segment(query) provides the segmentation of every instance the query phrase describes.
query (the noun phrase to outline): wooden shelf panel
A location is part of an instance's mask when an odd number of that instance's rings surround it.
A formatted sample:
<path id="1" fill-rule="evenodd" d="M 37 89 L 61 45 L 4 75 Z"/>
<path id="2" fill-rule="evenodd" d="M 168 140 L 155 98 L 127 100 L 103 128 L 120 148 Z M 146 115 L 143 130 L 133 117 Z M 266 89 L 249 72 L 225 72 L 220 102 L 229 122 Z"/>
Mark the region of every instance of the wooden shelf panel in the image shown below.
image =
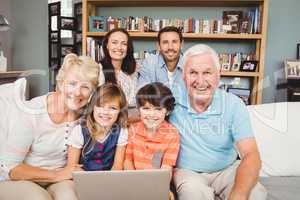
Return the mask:
<path id="1" fill-rule="evenodd" d="M 22 77 L 26 75 L 26 73 L 29 73 L 25 71 L 8 71 L 6 72 L 0 72 L 0 78 L 7 78 L 18 77 Z"/>
<path id="2" fill-rule="evenodd" d="M 222 71 L 221 74 L 221 76 L 234 77 L 259 77 L 259 72 L 243 72 L 227 71 Z"/>
<path id="3" fill-rule="evenodd" d="M 183 33 L 183 37 L 186 39 L 233 39 L 252 40 L 257 40 L 262 38 L 262 35 L 260 34 L 208 34 L 190 33 Z M 156 38 L 157 36 L 157 32 L 129 32 L 130 36 L 131 36 L 135 38 Z M 105 32 L 87 32 L 87 36 L 90 37 L 102 37 L 107 33 Z"/>
<path id="4" fill-rule="evenodd" d="M 167 0 L 88 0 L 86 1 L 90 4 L 101 6 L 114 7 L 136 7 L 143 6 L 152 7 L 171 6 L 178 7 L 183 6 L 187 7 L 188 6 L 199 6 L 220 7 L 224 6 L 229 7 L 235 7 L 252 6 L 256 6 L 261 4 L 265 1 L 263 0 L 188 0 L 184 1 L 180 0 L 171 0 L 173 1 Z"/>

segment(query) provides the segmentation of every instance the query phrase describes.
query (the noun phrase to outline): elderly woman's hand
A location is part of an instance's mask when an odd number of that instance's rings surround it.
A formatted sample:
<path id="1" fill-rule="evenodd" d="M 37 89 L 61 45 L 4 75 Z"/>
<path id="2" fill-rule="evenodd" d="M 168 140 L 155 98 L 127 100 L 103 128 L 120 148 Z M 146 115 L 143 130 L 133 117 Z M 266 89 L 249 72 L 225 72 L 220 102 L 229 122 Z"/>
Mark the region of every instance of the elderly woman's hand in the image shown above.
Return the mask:
<path id="1" fill-rule="evenodd" d="M 75 171 L 83 171 L 82 166 L 83 165 L 77 165 L 75 166 L 67 166 L 64 168 L 58 169 L 56 172 L 56 176 L 54 182 L 58 182 L 60 181 L 72 179 L 72 172 Z"/>

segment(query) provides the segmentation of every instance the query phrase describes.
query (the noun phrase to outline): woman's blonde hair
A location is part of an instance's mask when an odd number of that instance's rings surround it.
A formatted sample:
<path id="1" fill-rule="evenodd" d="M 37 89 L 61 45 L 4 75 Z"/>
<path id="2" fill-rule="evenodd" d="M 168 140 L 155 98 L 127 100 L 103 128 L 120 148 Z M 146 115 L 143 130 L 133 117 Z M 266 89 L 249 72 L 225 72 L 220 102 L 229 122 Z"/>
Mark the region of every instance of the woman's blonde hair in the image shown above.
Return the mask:
<path id="1" fill-rule="evenodd" d="M 104 105 L 105 103 L 110 102 L 113 100 L 117 100 L 119 103 L 120 111 L 116 122 L 120 127 L 125 128 L 127 127 L 128 111 L 128 106 L 125 94 L 124 93 L 120 87 L 114 84 L 110 83 L 106 83 L 98 87 L 93 95 L 93 96 L 88 107 L 87 118 L 86 125 L 91 135 L 92 140 L 95 141 L 97 136 L 104 133 L 106 133 L 110 130 L 108 130 L 96 123 L 93 112 L 94 106 L 98 106 L 99 107 Z"/>
<path id="2" fill-rule="evenodd" d="M 81 79 L 89 82 L 92 84 L 93 88 L 96 88 L 98 84 L 99 69 L 99 65 L 89 57 L 87 56 L 77 56 L 76 54 L 72 53 L 65 56 L 63 64 L 61 68 L 60 68 L 56 77 L 57 84 L 58 88 L 62 86 L 65 77 L 65 73 L 68 71 L 72 71 L 77 77 Z"/>

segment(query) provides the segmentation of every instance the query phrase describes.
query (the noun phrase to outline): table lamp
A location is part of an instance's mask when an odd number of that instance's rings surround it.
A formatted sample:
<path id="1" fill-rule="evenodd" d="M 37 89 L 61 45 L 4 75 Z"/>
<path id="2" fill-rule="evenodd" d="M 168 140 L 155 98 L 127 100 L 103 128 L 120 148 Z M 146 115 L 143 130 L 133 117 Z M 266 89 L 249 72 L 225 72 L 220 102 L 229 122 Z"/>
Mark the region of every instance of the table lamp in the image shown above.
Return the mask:
<path id="1" fill-rule="evenodd" d="M 1 41 L 0 44 L 0 71 L 3 72 L 1 71 L 6 71 L 7 69 L 7 60 L 4 56 L 3 51 L 1 49 Z M 6 16 L 0 15 L 0 31 L 7 31 L 9 28 L 9 23 L 7 19 L 4 17 Z"/>
<path id="2" fill-rule="evenodd" d="M 7 31 L 9 28 L 9 23 L 5 16 L 1 15 L 0 16 L 0 31 Z"/>
<path id="3" fill-rule="evenodd" d="M 0 14 L 0 31 L 5 31 L 9 30 L 10 26 L 9 28 L 9 23 L 5 16 L 4 16 Z M 1 40 L 0 42 L 0 51 L 1 49 Z"/>

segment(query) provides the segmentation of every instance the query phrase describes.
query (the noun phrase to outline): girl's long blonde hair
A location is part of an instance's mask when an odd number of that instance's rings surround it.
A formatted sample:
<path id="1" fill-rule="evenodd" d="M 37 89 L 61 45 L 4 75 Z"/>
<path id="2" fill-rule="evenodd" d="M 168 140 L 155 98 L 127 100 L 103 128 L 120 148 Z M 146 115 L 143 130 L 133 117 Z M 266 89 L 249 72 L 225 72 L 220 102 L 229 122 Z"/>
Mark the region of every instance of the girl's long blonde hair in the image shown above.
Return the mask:
<path id="1" fill-rule="evenodd" d="M 95 141 L 98 135 L 109 132 L 105 127 L 100 126 L 95 120 L 93 114 L 94 105 L 95 106 L 102 106 L 107 102 L 109 102 L 113 100 L 117 100 L 119 102 L 120 110 L 116 123 L 117 124 L 122 128 L 126 128 L 127 126 L 128 112 L 128 106 L 125 95 L 120 87 L 114 84 L 110 83 L 106 83 L 98 87 L 93 95 L 88 108 L 87 118 L 86 125 L 90 133 L 92 140 Z"/>

